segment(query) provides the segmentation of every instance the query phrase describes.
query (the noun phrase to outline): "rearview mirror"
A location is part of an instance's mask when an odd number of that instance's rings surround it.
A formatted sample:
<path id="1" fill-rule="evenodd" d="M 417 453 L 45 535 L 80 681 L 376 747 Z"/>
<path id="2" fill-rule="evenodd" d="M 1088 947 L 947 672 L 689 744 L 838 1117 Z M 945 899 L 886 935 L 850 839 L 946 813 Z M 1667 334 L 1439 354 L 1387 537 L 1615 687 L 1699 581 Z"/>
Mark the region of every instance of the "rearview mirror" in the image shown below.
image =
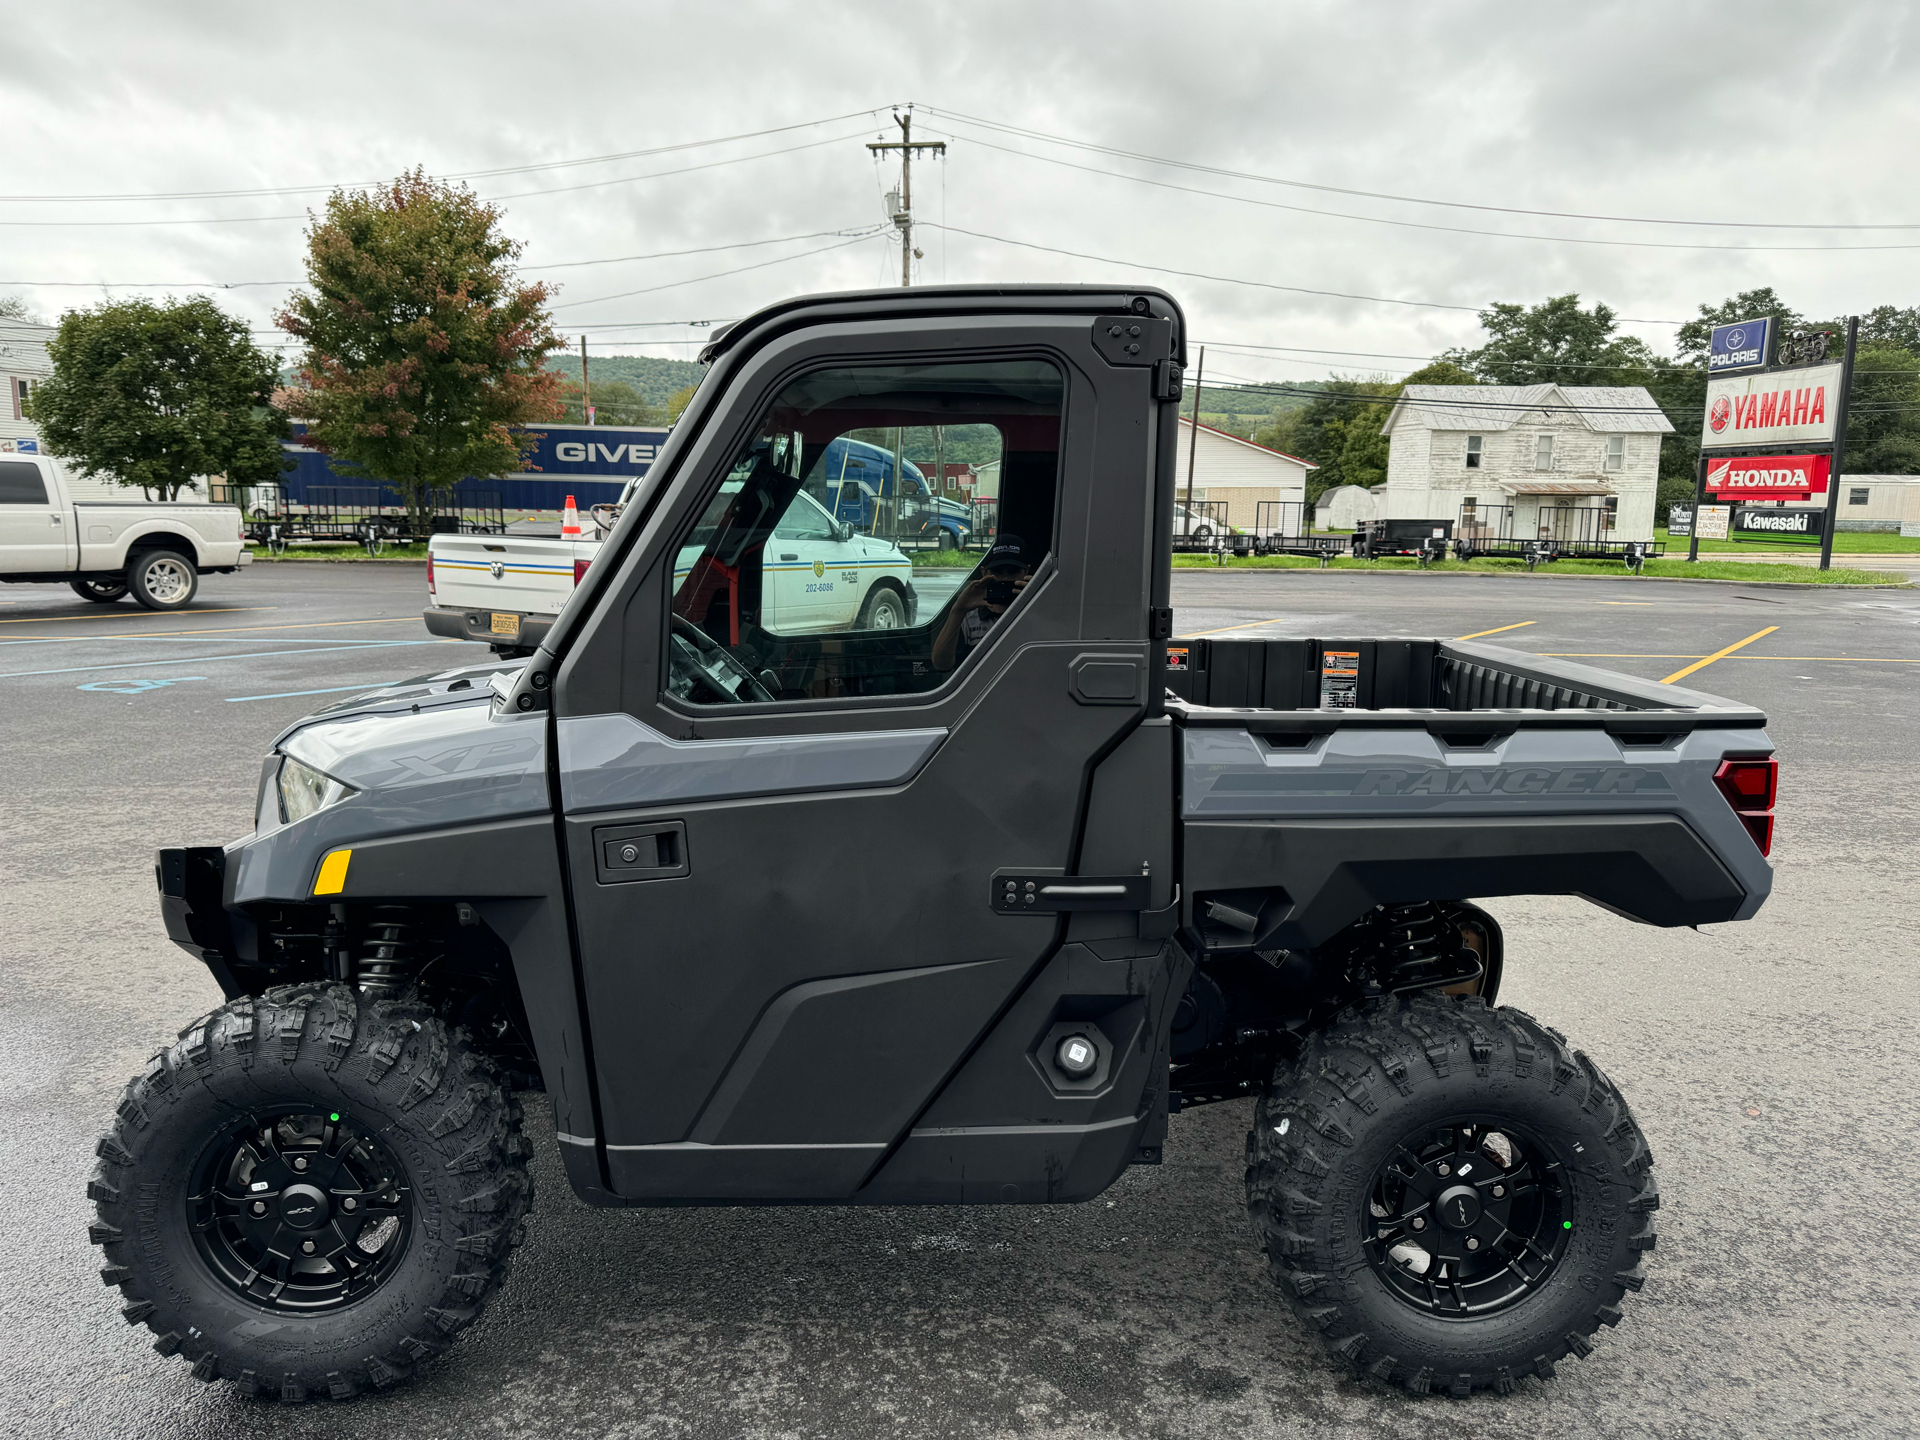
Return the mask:
<path id="1" fill-rule="evenodd" d="M 836 539 L 840 542 L 844 543 L 850 540 L 855 533 L 854 526 L 848 521 L 836 521 Z"/>

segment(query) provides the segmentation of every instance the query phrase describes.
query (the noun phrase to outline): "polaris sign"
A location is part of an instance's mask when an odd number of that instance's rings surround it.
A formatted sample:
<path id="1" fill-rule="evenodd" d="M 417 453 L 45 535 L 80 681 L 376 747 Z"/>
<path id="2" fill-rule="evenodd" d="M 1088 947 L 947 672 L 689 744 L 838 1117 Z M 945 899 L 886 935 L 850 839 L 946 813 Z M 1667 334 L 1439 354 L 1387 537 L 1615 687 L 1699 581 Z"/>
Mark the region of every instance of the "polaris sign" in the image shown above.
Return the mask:
<path id="1" fill-rule="evenodd" d="M 1767 364 L 1775 319 L 1769 316 L 1717 326 L 1712 329 L 1707 369 L 1711 375 L 1761 368 Z"/>

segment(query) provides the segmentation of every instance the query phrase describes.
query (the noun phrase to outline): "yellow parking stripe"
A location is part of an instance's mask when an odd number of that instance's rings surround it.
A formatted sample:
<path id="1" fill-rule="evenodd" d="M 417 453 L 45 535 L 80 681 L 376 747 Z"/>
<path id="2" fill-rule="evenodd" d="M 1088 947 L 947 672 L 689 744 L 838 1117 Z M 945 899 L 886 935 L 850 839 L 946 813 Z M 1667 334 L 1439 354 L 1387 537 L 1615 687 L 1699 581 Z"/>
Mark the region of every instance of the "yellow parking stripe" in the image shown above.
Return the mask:
<path id="1" fill-rule="evenodd" d="M 304 622 L 259 626 L 204 628 L 166 632 L 145 632 L 127 635 L 89 636 L 79 639 L 104 641 L 130 638 L 142 639 L 225 634 L 285 629 L 329 628 L 354 625 L 400 623 L 420 620 L 418 614 L 398 617 L 331 622 Z M 25 640 L 40 640 L 69 639 L 66 637 L 29 636 L 14 637 Z"/>
<path id="2" fill-rule="evenodd" d="M 173 619 L 181 612 L 149 612 L 126 610 L 127 611 L 38 618 L 23 618 L 0 620 L 0 624 L 41 624 L 87 620 L 108 620 Z M 271 611 L 279 608 L 272 606 L 256 607 L 236 607 L 208 608 L 189 612 L 198 615 L 247 611 Z"/>
<path id="3" fill-rule="evenodd" d="M 1702 658 L 1662 679 L 1661 684 L 1672 684 L 1722 659 L 1732 655 L 1744 647 L 1778 630 L 1779 626 L 1769 626 L 1721 650 Z"/>
<path id="4" fill-rule="evenodd" d="M 1530 621 L 1522 622 L 1483 631 L 1453 638 L 1458 641 L 1483 637 L 1533 625 L 1537 622 Z"/>

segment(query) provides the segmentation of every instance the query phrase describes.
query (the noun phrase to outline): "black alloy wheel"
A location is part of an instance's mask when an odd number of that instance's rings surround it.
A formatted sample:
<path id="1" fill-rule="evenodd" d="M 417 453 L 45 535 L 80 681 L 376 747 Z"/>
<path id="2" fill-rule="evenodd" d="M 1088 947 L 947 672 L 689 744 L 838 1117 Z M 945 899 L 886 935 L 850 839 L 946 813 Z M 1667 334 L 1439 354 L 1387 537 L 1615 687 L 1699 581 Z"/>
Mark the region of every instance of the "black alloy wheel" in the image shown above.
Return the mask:
<path id="1" fill-rule="evenodd" d="M 196 1248 L 214 1276 L 237 1295 L 271 1310 L 299 1314 L 345 1305 L 367 1296 L 392 1274 L 412 1237 L 413 1208 L 403 1169 L 377 1140 L 335 1111 L 246 1117 L 206 1148 L 195 1171 L 186 1202 Z"/>
<path id="2" fill-rule="evenodd" d="M 1564 1257 L 1568 1220 L 1563 1168 L 1513 1132 L 1489 1121 L 1464 1119 L 1422 1129 L 1406 1138 L 1376 1173 L 1362 1221 L 1367 1259 L 1394 1295 L 1425 1314 L 1456 1317 L 1487 1314 L 1515 1304 L 1546 1282 Z"/>

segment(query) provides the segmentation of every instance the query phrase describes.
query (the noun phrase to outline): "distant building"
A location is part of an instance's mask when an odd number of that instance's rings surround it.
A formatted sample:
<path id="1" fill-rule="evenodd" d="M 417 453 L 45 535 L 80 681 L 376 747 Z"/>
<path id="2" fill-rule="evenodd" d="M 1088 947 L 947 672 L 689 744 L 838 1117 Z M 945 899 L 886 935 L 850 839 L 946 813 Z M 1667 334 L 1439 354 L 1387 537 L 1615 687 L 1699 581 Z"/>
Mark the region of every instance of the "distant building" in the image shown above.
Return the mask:
<path id="1" fill-rule="evenodd" d="M 1836 531 L 1881 531 L 1913 534 L 1921 519 L 1921 475 L 1842 475 L 1834 482 L 1840 490 L 1836 512 Z"/>
<path id="2" fill-rule="evenodd" d="M 52 367 L 47 347 L 55 333 L 55 327 L 24 321 L 0 318 L 0 380 L 4 380 L 6 395 L 0 402 L 0 451 L 15 452 L 23 448 L 21 442 L 29 442 L 25 449 L 38 450 L 38 432 L 33 422 L 26 418 L 24 410 L 25 401 L 33 388 L 51 375 Z"/>
<path id="3" fill-rule="evenodd" d="M 1643 387 L 1539 386 L 1407 386 L 1381 429 L 1390 441 L 1387 481 L 1379 496 L 1379 519 L 1454 519 L 1462 532 L 1505 533 L 1519 537 L 1556 532 L 1573 517 L 1554 517 L 1556 509 L 1592 512 L 1580 518 L 1594 539 L 1652 540 L 1661 437 L 1675 429 Z"/>
<path id="4" fill-rule="evenodd" d="M 1316 504 L 1315 527 L 1320 530 L 1350 532 L 1358 528 L 1361 521 L 1377 518 L 1382 486 L 1366 487 L 1351 484 L 1332 487 L 1324 492 Z"/>
<path id="5" fill-rule="evenodd" d="M 1196 444 L 1193 421 L 1181 417 L 1176 467 L 1177 501 L 1184 504 L 1188 498 L 1189 456 L 1193 446 L 1193 497 L 1197 513 L 1212 514 L 1216 503 L 1226 504 L 1225 523 L 1237 529 L 1251 531 L 1264 522 L 1267 529 L 1282 528 L 1284 516 L 1277 510 L 1259 511 L 1261 501 L 1304 505 L 1307 474 L 1317 466 L 1202 423 Z M 1299 530 L 1300 512 L 1288 512 L 1289 529 Z"/>

